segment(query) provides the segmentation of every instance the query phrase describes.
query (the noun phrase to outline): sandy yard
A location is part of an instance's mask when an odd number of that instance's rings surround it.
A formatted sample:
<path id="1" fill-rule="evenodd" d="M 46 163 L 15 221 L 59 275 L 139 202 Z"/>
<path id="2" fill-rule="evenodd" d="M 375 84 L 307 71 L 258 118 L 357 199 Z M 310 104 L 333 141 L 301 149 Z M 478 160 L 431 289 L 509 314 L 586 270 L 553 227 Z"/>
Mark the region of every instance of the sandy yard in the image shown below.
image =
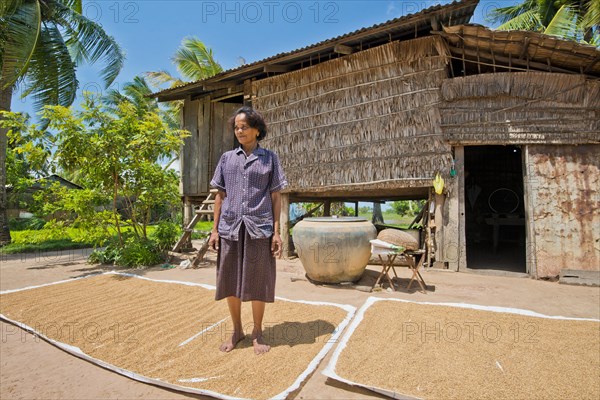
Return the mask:
<path id="1" fill-rule="evenodd" d="M 286 298 L 341 303 L 360 307 L 369 296 L 436 302 L 460 302 L 496 306 L 522 308 L 545 314 L 571 317 L 600 318 L 600 287 L 571 286 L 525 278 L 432 271 L 424 272 L 423 277 L 432 290 L 425 294 L 407 291 L 370 293 L 347 287 L 315 286 L 304 279 L 304 271 L 299 260 L 278 260 L 277 295 Z M 173 391 L 135 381 L 77 358 L 3 321 L 0 325 L 0 399 L 178 399 L 203 397 Z M 3 256 L 0 261 L 0 290 L 14 289 L 78 277 L 114 269 L 106 266 L 89 265 L 85 261 L 87 250 L 73 250 L 55 254 L 30 254 Z M 338 399 L 381 398 L 377 394 L 330 380 L 321 374 L 331 355 L 331 351 L 296 394 L 296 399 Z M 145 270 L 126 270 L 149 278 L 215 284 L 215 254 L 209 254 L 207 263 L 200 268 L 191 270 L 154 268 Z M 410 272 L 406 269 L 399 269 L 403 278 L 410 278 Z M 373 276 L 381 267 L 370 266 L 369 276 Z M 268 321 L 268 308 L 264 321 Z"/>

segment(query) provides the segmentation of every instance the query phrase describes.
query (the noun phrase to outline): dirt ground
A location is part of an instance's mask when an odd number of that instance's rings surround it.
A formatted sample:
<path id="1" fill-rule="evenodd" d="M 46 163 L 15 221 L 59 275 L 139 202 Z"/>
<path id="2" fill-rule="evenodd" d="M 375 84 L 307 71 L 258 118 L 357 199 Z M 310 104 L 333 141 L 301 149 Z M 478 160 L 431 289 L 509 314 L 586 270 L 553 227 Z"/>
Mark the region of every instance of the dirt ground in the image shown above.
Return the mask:
<path id="1" fill-rule="evenodd" d="M 393 292 L 385 291 L 370 293 L 349 287 L 317 286 L 307 281 L 300 260 L 279 260 L 276 294 L 283 298 L 336 302 L 360 307 L 369 296 L 436 302 L 457 302 L 528 309 L 545 314 L 572 317 L 600 318 L 600 287 L 571 286 L 519 277 L 484 275 L 438 271 L 422 272 L 429 289 L 428 294 L 404 290 Z M 9 324 L 0 322 L 0 399 L 176 399 L 204 397 L 169 390 L 135 381 L 75 357 Z M 86 264 L 85 259 L 89 250 L 73 250 L 58 253 L 12 255 L 0 257 L 0 290 L 14 289 L 78 277 L 114 269 L 110 267 Z M 348 399 L 381 398 L 379 394 L 333 381 L 321 374 L 331 355 L 331 351 L 296 394 L 296 399 Z M 209 254 L 206 263 L 199 269 L 163 269 L 159 267 L 145 270 L 119 270 L 135 273 L 156 279 L 186 281 L 210 284 L 215 282 L 215 255 Z M 405 286 L 411 274 L 407 269 L 399 268 L 401 282 Z M 380 267 L 369 266 L 366 281 L 375 277 Z M 268 321 L 268 309 L 264 321 Z"/>

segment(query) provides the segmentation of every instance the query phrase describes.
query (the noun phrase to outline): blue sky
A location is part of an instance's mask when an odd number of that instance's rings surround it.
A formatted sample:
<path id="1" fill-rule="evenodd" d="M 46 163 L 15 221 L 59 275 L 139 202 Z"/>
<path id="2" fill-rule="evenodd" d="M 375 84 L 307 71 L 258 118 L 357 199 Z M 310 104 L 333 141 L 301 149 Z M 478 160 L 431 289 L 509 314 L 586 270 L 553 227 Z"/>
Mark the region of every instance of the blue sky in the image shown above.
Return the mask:
<path id="1" fill-rule="evenodd" d="M 249 63 L 283 52 L 292 50 L 400 16 L 410 14 L 439 3 L 445 4 L 451 1 L 414 0 L 406 1 L 354 0 L 332 1 L 299 0 L 289 1 L 268 0 L 262 1 L 206 1 L 196 0 L 178 1 L 156 0 L 120 1 L 112 0 L 83 1 L 83 14 L 88 18 L 101 24 L 107 33 L 114 37 L 126 53 L 125 65 L 119 77 L 112 87 L 117 88 L 134 77 L 148 71 L 165 70 L 178 74 L 170 59 L 185 36 L 196 36 L 212 49 L 216 58 L 225 69 L 238 67 L 242 58 Z M 105 88 L 97 77 L 101 65 L 91 67 L 83 66 L 78 69 L 79 86 L 78 98 L 83 91 L 103 92 Z M 489 25 L 483 17 L 492 9 L 517 3 L 517 0 L 481 0 L 472 22 Z M 18 87 L 13 97 L 12 110 L 33 113 L 30 102 L 19 99 L 20 91 Z"/>

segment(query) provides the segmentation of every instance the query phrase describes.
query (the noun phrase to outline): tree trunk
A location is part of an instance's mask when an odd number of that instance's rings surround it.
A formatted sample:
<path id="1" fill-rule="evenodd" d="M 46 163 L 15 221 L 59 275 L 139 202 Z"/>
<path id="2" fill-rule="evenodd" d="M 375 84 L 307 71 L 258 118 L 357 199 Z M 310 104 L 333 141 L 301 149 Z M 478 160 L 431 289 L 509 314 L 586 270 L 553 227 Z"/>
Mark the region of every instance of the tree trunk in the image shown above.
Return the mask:
<path id="1" fill-rule="evenodd" d="M 117 230 L 119 241 L 120 247 L 122 248 L 124 244 L 119 222 L 119 216 L 117 208 L 118 188 L 118 174 L 114 173 L 113 174 L 114 183 L 113 188 L 113 214 L 115 221 L 115 225 Z"/>
<path id="2" fill-rule="evenodd" d="M 8 142 L 7 141 L 7 133 L 8 129 L 4 128 L 0 128 L 0 188 L 1 192 L 0 197 L 0 247 L 10 243 L 11 239 L 10 231 L 8 225 L 8 220 L 7 207 L 8 209 L 6 190 L 6 158 Z M 11 102 L 13 87 L 11 86 L 5 89 L 0 88 L 0 111 L 10 111 L 11 107 Z"/>
<path id="3" fill-rule="evenodd" d="M 385 222 L 384 221 L 381 208 L 381 203 L 377 202 L 373 202 L 373 208 L 372 223 L 375 224 L 382 224 Z"/>

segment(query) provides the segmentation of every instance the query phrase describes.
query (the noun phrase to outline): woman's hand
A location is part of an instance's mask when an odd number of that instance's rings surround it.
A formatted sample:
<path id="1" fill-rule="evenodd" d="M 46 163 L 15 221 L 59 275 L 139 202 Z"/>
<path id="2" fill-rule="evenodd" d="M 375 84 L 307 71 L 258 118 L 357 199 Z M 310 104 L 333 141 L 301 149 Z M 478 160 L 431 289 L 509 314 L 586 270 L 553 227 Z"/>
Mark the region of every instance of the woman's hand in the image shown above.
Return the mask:
<path id="1" fill-rule="evenodd" d="M 218 231 L 211 231 L 211 233 L 208 244 L 210 249 L 211 249 L 214 251 L 218 251 L 219 245 L 219 236 Z"/>
<path id="2" fill-rule="evenodd" d="M 282 252 L 282 240 L 279 233 L 275 232 L 272 238 L 271 245 L 271 247 L 272 255 L 277 258 L 281 258 Z"/>

